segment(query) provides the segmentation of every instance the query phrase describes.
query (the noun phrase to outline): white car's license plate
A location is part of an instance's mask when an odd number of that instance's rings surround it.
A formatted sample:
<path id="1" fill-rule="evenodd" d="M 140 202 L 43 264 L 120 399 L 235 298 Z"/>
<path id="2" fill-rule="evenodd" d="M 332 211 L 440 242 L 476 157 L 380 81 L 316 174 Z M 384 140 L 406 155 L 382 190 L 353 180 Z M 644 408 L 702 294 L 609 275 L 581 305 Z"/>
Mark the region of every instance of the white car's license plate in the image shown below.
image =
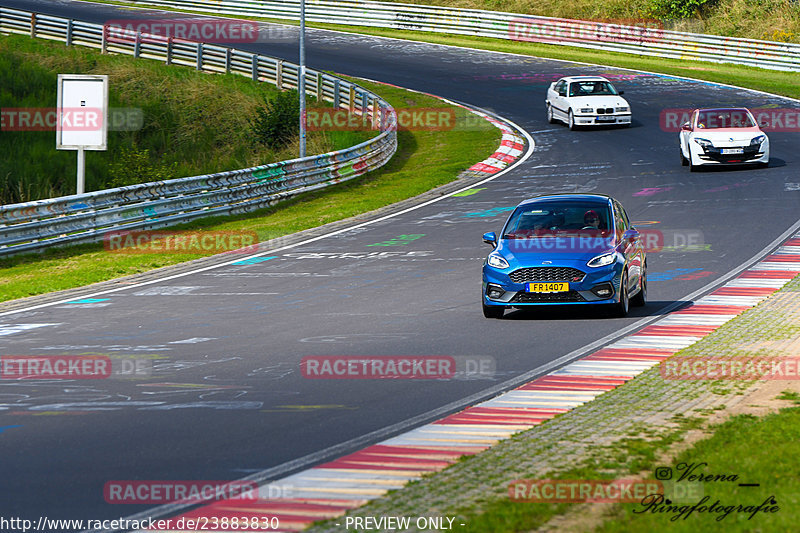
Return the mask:
<path id="1" fill-rule="evenodd" d="M 724 149 L 725 148 L 721 149 L 721 154 L 724 155 L 743 154 L 743 148 L 734 148 Z"/>
<path id="2" fill-rule="evenodd" d="M 595 118 L 596 122 L 615 122 L 616 118 L 612 116 L 599 116 Z"/>

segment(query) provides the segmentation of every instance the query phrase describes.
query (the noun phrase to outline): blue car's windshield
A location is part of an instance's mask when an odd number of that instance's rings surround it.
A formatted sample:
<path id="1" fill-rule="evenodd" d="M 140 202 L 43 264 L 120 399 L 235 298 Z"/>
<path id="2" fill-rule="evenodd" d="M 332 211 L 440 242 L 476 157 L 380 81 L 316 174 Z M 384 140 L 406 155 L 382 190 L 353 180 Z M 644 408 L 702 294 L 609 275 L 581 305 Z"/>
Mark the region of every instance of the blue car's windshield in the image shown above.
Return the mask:
<path id="1" fill-rule="evenodd" d="M 608 206 L 594 202 L 590 203 L 572 202 L 542 202 L 518 207 L 511 216 L 506 226 L 503 237 L 507 239 L 520 239 L 541 237 L 556 234 L 560 235 L 589 233 L 607 235 L 611 233 L 610 229 L 612 218 Z"/>

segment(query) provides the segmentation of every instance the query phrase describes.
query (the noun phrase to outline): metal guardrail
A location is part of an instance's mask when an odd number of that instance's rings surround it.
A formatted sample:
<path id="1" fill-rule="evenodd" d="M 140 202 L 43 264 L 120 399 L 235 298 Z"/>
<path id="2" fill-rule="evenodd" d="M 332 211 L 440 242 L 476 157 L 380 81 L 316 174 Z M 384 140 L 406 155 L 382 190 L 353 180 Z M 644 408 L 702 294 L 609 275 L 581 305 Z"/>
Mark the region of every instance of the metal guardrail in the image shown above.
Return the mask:
<path id="1" fill-rule="evenodd" d="M 109 231 L 156 228 L 213 215 L 238 214 L 269 206 L 284 198 L 348 180 L 385 164 L 397 150 L 396 115 L 391 106 L 374 93 L 337 77 L 310 69 L 306 69 L 306 93 L 367 118 L 381 131 L 376 137 L 350 148 L 320 155 L 227 172 L 147 183 L 51 199 L 0 206 L 0 256 L 41 249 L 52 245 L 99 240 Z M 297 88 L 299 67 L 287 61 L 219 46 L 138 34 L 129 40 L 109 38 L 101 25 L 0 7 L 0 34 L 16 33 L 96 48 L 103 51 L 161 60 L 169 64 L 188 65 L 204 71 L 239 73 L 283 88 Z"/>
<path id="2" fill-rule="evenodd" d="M 574 20 L 501 12 L 396 3 L 361 1 L 306 0 L 306 21 L 487 37 L 511 40 L 530 41 L 668 58 L 733 63 L 778 70 L 800 71 L 800 44 L 747 39 L 672 31 L 659 28 Z M 129 3 L 221 14 L 299 20 L 299 0 L 125 0 Z"/>

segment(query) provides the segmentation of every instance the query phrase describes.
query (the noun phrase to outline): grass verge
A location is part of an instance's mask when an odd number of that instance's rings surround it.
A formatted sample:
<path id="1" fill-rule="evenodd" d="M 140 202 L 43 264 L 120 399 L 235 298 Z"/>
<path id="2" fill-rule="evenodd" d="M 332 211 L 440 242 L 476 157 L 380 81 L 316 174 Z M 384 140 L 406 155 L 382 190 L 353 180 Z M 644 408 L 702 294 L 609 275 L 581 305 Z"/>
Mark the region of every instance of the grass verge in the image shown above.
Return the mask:
<path id="1" fill-rule="evenodd" d="M 499 144 L 500 130 L 482 120 L 469 129 L 455 129 L 447 131 L 398 131 L 399 149 L 389 163 L 377 171 L 331 188 L 298 196 L 274 207 L 235 217 L 215 217 L 177 226 L 171 229 L 219 231 L 256 231 L 260 242 L 371 211 L 417 195 L 454 180 L 460 172 L 491 154 Z M 41 254 L 26 254 L 0 260 L 0 302 L 76 287 L 199 258 L 209 254 L 121 254 L 105 252 L 101 244 L 85 244 L 58 249 L 50 249 Z M 447 107 L 440 100 L 396 88 L 356 80 L 361 85 L 379 94 L 397 108 L 410 107 Z M 462 117 L 467 112 L 460 108 L 454 108 L 457 116 Z"/>
<path id="2" fill-rule="evenodd" d="M 670 466 L 675 475 L 685 472 L 693 465 L 697 466 L 695 473 L 725 475 L 729 480 L 702 483 L 703 491 L 690 502 L 674 503 L 622 504 L 615 506 L 607 520 L 595 532 L 600 533 L 646 533 L 665 529 L 677 533 L 694 533 L 699 531 L 749 532 L 754 531 L 787 532 L 796 530 L 800 495 L 797 491 L 796 463 L 797 445 L 800 440 L 800 407 L 790 407 L 761 418 L 748 414 L 738 415 L 713 428 L 713 435 L 678 455 Z M 753 511 L 766 502 L 765 511 Z M 759 485 L 743 488 L 742 483 Z"/>
<path id="3" fill-rule="evenodd" d="M 272 149 L 254 134 L 250 121 L 266 100 L 274 100 L 279 93 L 276 87 L 264 83 L 258 84 L 241 75 L 210 75 L 187 67 L 167 66 L 155 61 L 134 59 L 130 56 L 103 54 L 91 49 L 17 35 L 0 36 L 0 105 L 4 110 L 0 145 L 0 203 L 9 204 L 75 194 L 75 151 L 56 151 L 54 125 L 50 131 L 19 131 L 28 127 L 14 109 L 52 109 L 56 106 L 57 74 L 67 72 L 77 74 L 105 74 L 109 76 L 109 107 L 126 111 L 116 125 L 124 129 L 110 128 L 107 150 L 87 153 L 86 183 L 88 191 L 146 182 L 243 168 L 297 157 L 297 140 Z M 321 153 L 354 145 L 372 136 L 371 132 L 337 131 L 311 131 L 308 140 L 308 153 Z"/>

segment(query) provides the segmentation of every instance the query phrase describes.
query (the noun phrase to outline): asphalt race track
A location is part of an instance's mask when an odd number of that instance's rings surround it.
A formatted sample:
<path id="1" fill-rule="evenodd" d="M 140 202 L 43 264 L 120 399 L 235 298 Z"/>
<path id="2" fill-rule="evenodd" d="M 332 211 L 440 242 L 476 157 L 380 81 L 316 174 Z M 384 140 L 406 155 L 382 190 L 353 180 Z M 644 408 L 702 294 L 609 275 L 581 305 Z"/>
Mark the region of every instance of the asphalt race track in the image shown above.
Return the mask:
<path id="1" fill-rule="evenodd" d="M 95 297 L 0 316 L 0 355 L 107 354 L 153 360 L 153 376 L 142 380 L 113 379 L 69 382 L 0 382 L 0 493 L 5 516 L 97 519 L 122 517 L 149 509 L 149 505 L 111 505 L 104 502 L 103 487 L 109 480 L 230 480 L 267 470 L 291 473 L 283 464 L 323 450 L 414 417 L 431 418 L 430 412 L 511 379 L 612 334 L 676 302 L 746 262 L 797 221 L 800 192 L 796 133 L 770 133 L 772 159 L 768 169 L 691 172 L 679 163 L 677 133 L 661 130 L 658 120 L 663 109 L 715 106 L 793 107 L 793 101 L 708 83 L 622 70 L 309 29 L 307 41 L 308 66 L 377 80 L 435 94 L 489 110 L 527 129 L 535 141 L 535 151 L 527 161 L 469 195 L 448 198 L 386 220 L 265 256 L 271 259 L 226 266 Z M 498 231 L 510 208 L 535 192 L 602 192 L 619 198 L 639 228 L 702 235 L 703 248 L 648 254 L 650 303 L 624 319 L 601 318 L 596 312 L 507 313 L 505 320 L 484 320 L 479 305 L 480 267 L 490 248 L 480 241 L 484 231 Z M 299 360 L 310 355 L 437 355 L 491 357 L 496 361 L 496 376 L 445 380 L 315 380 L 302 377 Z M 546 123 L 543 98 L 551 80 L 568 74 L 608 74 L 632 105 L 634 122 L 631 128 L 575 131 Z M 2 6 L 96 22 L 140 16 L 131 10 L 71 1 L 2 0 Z M 297 61 L 296 44 L 283 41 L 237 46 Z M 404 245 L 385 245 L 400 235 L 420 236 Z"/>

